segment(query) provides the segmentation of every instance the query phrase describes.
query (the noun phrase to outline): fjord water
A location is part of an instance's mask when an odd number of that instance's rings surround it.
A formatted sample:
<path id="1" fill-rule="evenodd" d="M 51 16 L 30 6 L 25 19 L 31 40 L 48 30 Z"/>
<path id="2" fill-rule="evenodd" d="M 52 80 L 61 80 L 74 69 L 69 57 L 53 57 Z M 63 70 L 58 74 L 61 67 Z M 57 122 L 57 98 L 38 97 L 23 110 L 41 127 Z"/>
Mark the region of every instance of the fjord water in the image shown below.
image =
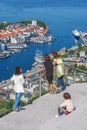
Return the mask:
<path id="1" fill-rule="evenodd" d="M 23 52 L 12 54 L 9 58 L 5 59 L 0 59 L 0 81 L 8 79 L 13 75 L 14 71 L 16 66 L 20 66 L 23 68 L 23 72 L 26 72 L 26 70 L 31 69 L 32 65 L 34 62 L 34 56 L 37 49 L 39 49 L 43 51 L 43 54 L 48 54 L 52 52 L 54 50 L 58 51 L 60 49 L 64 47 L 68 48 L 67 49 L 71 47 L 76 44 L 75 43 L 74 40 L 72 36 L 72 30 L 77 29 L 83 31 L 87 31 L 87 1 L 85 0 L 1 0 L 0 3 L 0 22 L 7 21 L 5 22 L 10 22 L 14 23 L 18 21 L 25 20 L 39 20 L 45 22 L 50 28 L 50 33 L 47 35 L 51 35 L 50 34 L 56 37 L 56 40 L 50 44 L 46 44 L 42 45 L 37 44 L 29 43 L 29 48 L 22 51 Z"/>

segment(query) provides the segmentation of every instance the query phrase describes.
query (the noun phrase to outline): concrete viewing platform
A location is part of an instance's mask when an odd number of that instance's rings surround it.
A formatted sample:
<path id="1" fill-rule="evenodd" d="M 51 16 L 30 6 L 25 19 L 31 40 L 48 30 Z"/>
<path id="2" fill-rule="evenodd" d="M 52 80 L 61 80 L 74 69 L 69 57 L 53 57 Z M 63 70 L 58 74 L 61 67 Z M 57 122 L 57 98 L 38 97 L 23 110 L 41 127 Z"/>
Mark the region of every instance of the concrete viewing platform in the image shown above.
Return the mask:
<path id="1" fill-rule="evenodd" d="M 27 105 L 25 110 L 21 110 L 20 112 L 13 112 L 1 118 L 0 119 L 0 130 L 87 130 L 87 122 L 86 124 L 87 118 L 87 83 L 81 83 L 77 84 L 72 84 L 66 88 L 67 89 L 58 94 L 47 94 L 41 97 L 36 100 L 31 104 Z M 68 92 L 72 95 L 71 96 L 76 108 L 76 110 L 72 112 L 72 113 L 67 116 L 68 115 L 63 115 L 60 117 L 56 118 L 55 116 L 57 113 L 57 108 L 59 104 L 63 102 L 63 96 L 62 96 L 64 92 Z"/>

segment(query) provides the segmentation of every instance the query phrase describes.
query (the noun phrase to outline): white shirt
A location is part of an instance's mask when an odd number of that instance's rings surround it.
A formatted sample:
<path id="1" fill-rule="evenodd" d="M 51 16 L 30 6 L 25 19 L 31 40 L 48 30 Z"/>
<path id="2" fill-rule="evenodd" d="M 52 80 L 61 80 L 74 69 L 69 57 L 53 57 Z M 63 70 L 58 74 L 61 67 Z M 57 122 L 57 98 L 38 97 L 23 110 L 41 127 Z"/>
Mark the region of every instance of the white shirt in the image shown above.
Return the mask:
<path id="1" fill-rule="evenodd" d="M 23 86 L 24 82 L 24 78 L 22 74 L 18 75 L 16 75 L 14 74 L 11 79 L 13 82 L 14 80 L 14 91 L 17 93 L 21 92 L 24 93 L 24 89 Z"/>
<path id="2" fill-rule="evenodd" d="M 69 99 L 65 100 L 61 105 L 60 103 L 60 107 L 66 107 L 66 110 L 70 112 L 73 111 L 74 107 L 73 103 L 71 99 Z"/>

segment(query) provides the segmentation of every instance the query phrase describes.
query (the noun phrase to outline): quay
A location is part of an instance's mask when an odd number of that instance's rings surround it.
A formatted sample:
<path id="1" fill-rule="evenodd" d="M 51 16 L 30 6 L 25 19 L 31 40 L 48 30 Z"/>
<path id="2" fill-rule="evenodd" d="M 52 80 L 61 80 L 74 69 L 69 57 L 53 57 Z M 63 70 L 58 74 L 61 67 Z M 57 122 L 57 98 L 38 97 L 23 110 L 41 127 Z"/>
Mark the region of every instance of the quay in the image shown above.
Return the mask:
<path id="1" fill-rule="evenodd" d="M 30 38 L 30 42 L 35 43 L 39 43 L 40 44 L 52 42 L 55 38 L 56 37 L 51 36 L 47 36 L 49 37 L 45 36 L 41 35 L 43 36 L 32 37 Z"/>
<path id="2" fill-rule="evenodd" d="M 39 130 L 86 130 L 87 128 L 87 122 L 86 124 L 87 116 L 87 83 L 78 83 L 76 84 L 72 84 L 66 88 L 67 89 L 58 94 L 47 94 L 39 98 L 33 102 L 33 103 L 26 106 L 25 107 L 26 109 L 19 112 L 12 112 L 9 114 L 1 118 L 0 119 L 0 129 L 3 130 Z M 64 92 L 68 92 L 71 94 L 73 102 L 74 102 L 76 109 L 75 111 L 74 111 L 69 115 L 68 116 L 64 115 L 60 117 L 56 118 L 55 116 L 57 113 L 57 108 L 59 104 L 63 101 L 63 97 L 62 96 Z"/>

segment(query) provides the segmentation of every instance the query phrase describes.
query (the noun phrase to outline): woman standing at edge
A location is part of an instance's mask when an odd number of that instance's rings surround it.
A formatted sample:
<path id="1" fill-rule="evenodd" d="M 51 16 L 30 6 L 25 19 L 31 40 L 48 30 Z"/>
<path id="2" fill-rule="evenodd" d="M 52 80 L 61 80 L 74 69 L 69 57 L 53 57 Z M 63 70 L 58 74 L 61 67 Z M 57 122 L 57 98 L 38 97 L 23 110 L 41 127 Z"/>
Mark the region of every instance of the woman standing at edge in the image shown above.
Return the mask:
<path id="1" fill-rule="evenodd" d="M 53 50 L 52 54 L 54 58 L 54 60 L 53 64 L 56 65 L 56 72 L 58 79 L 58 87 L 62 90 L 66 89 L 65 88 L 64 79 L 63 78 L 65 73 L 65 69 L 64 64 L 60 55 L 58 55 L 58 53 L 54 51 Z"/>
<path id="2" fill-rule="evenodd" d="M 58 89 L 55 84 L 53 84 L 52 80 L 53 82 L 53 64 L 51 60 L 50 61 L 50 56 L 49 55 L 45 55 L 44 57 L 45 63 L 44 61 L 44 66 L 46 70 L 46 75 L 50 88 L 49 87 L 50 93 L 53 93 L 53 89 L 57 89 L 56 90 L 57 93 Z"/>
<path id="3" fill-rule="evenodd" d="M 22 73 L 22 69 L 20 67 L 16 67 L 15 72 L 16 73 L 12 76 L 11 80 L 14 81 L 14 90 L 16 94 L 16 98 L 13 108 L 13 110 L 17 112 L 23 109 L 22 107 L 21 109 L 21 106 L 20 101 L 22 96 L 24 92 L 23 83 L 24 85 L 24 78 Z"/>

